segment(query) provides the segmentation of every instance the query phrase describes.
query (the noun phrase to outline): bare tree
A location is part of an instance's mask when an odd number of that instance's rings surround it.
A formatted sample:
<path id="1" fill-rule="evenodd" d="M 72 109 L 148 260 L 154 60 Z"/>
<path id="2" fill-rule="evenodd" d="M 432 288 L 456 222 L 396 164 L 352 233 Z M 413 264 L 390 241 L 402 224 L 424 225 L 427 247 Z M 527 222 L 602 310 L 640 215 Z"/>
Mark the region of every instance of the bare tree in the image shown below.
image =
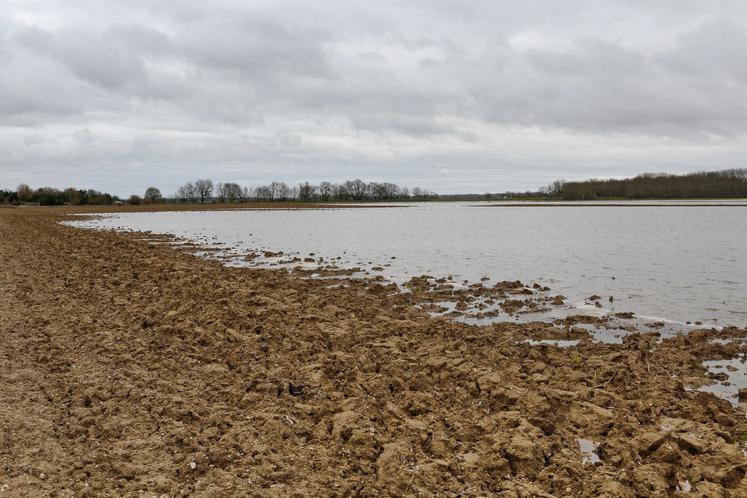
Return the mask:
<path id="1" fill-rule="evenodd" d="M 273 200 L 274 193 L 270 185 L 255 187 L 254 195 L 257 200 L 265 201 L 269 201 Z"/>
<path id="2" fill-rule="evenodd" d="M 354 180 L 345 182 L 345 186 L 350 196 L 355 200 L 363 200 L 366 198 L 366 194 L 368 187 L 366 183 L 359 179 Z"/>
<path id="3" fill-rule="evenodd" d="M 202 204 L 207 200 L 209 200 L 212 196 L 214 186 L 212 180 L 208 179 L 200 179 L 195 182 L 196 196 Z"/>
<path id="4" fill-rule="evenodd" d="M 396 199 L 400 193 L 400 189 L 397 185 L 390 183 L 371 183 L 372 189 L 371 195 L 374 199 L 381 200 L 389 200 Z"/>
<path id="5" fill-rule="evenodd" d="M 215 197 L 216 197 L 218 201 L 222 203 L 226 201 L 226 197 L 224 188 L 224 184 L 219 182 L 215 187 Z"/>
<path id="6" fill-rule="evenodd" d="M 288 185 L 283 182 L 277 182 L 276 189 L 276 199 L 284 201 L 289 199 L 291 197 L 292 191 Z"/>
<path id="7" fill-rule="evenodd" d="M 563 186 L 565 182 L 561 180 L 556 180 L 546 187 L 548 195 L 552 196 L 561 197 L 563 190 Z"/>
<path id="8" fill-rule="evenodd" d="M 195 202 L 197 198 L 197 191 L 195 186 L 192 182 L 188 182 L 177 189 L 177 193 L 176 194 L 177 198 L 184 202 Z"/>
<path id="9" fill-rule="evenodd" d="M 269 193 L 269 200 L 275 200 L 273 201 L 283 200 L 287 200 L 291 194 L 291 190 L 285 182 L 273 181 L 270 185 L 266 187 Z"/>
<path id="10" fill-rule="evenodd" d="M 221 202 L 236 202 L 242 200 L 243 196 L 242 189 L 238 184 L 229 182 L 224 183 L 218 183 L 216 190 L 216 194 Z"/>
<path id="11" fill-rule="evenodd" d="M 318 190 L 319 196 L 321 200 L 326 202 L 330 200 L 333 194 L 333 187 L 331 183 L 326 181 L 319 184 Z"/>
<path id="12" fill-rule="evenodd" d="M 222 202 L 242 202 L 249 199 L 254 199 L 260 201 L 284 201 L 295 200 L 301 202 L 309 202 L 318 201 L 327 202 L 332 200 L 341 201 L 389 200 L 410 199 L 411 191 L 406 187 L 401 187 L 393 183 L 365 182 L 359 179 L 339 183 L 323 182 L 318 185 L 305 182 L 290 186 L 280 181 L 274 181 L 269 184 L 250 189 L 228 182 L 217 184 L 214 189 L 216 197 Z M 208 180 L 199 180 L 194 184 L 188 183 L 178 191 L 178 195 L 182 200 L 194 199 L 205 202 L 213 192 L 205 194 L 204 189 L 204 183 L 211 187 L 213 183 Z M 438 196 L 433 192 L 416 187 L 412 192 L 415 197 L 421 199 L 434 198 Z"/>
<path id="13" fill-rule="evenodd" d="M 337 184 L 333 185 L 332 192 L 333 192 L 333 196 L 336 200 L 341 201 L 349 200 L 351 195 L 347 187 L 347 182 L 343 184 Z"/>
<path id="14" fill-rule="evenodd" d="M 307 182 L 298 185 L 298 200 L 302 202 L 311 202 L 316 196 L 317 187 L 312 185 Z"/>

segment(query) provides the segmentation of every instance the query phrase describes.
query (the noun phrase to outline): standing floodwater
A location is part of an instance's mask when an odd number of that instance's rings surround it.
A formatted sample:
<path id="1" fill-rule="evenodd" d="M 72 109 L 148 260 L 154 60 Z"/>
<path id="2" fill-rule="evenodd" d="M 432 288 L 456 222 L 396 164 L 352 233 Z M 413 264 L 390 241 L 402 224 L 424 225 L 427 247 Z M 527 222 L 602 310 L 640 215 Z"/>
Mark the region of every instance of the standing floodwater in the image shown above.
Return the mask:
<path id="1" fill-rule="evenodd" d="M 455 281 L 477 282 L 481 279 L 538 281 L 579 304 L 592 294 L 599 295 L 606 308 L 681 321 L 701 321 L 708 325 L 747 324 L 747 206 L 519 206 L 432 203 L 389 208 L 350 208 L 315 210 L 253 210 L 131 213 L 111 215 L 80 223 L 85 226 L 166 233 L 203 243 L 222 243 L 242 253 L 261 250 L 334 259 L 342 266 L 383 267 L 381 274 L 400 282 L 425 273 L 436 277 L 452 275 Z"/>

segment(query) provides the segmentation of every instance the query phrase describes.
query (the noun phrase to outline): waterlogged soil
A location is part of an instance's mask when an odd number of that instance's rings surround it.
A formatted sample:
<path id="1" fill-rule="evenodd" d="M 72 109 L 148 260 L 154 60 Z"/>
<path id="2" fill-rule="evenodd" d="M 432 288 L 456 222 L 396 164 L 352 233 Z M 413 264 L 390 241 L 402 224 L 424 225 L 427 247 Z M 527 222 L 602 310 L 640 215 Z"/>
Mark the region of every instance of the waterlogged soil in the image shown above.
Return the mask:
<path id="1" fill-rule="evenodd" d="M 544 496 L 747 496 L 747 417 L 739 407 L 699 388 L 729 379 L 702 366 L 705 360 L 731 360 L 747 353 L 744 340 L 747 330 L 728 328 L 672 336 L 628 331 L 619 344 L 599 343 L 574 327 L 579 322 L 471 325 L 423 309 L 436 302 L 422 281 L 407 293 L 384 283 L 345 276 L 312 279 L 286 271 L 230 267 L 140 235 L 90 231 L 60 225 L 64 211 L 48 209 L 5 209 L 0 211 L 0 494 L 7 496 Z M 506 283 L 481 298 L 522 296 Z M 562 347 L 546 340 L 579 342 Z"/>

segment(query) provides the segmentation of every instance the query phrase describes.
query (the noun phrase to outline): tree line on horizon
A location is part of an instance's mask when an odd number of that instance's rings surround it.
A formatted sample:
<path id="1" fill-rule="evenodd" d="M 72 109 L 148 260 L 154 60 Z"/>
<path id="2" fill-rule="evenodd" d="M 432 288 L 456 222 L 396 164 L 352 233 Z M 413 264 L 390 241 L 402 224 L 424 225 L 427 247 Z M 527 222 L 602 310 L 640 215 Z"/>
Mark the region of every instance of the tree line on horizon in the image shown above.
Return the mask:
<path id="1" fill-rule="evenodd" d="M 142 196 L 134 195 L 123 201 L 115 195 L 90 189 L 69 188 L 62 190 L 49 187 L 34 189 L 21 183 L 16 190 L 0 190 L 0 204 L 77 205 L 109 205 L 117 203 L 146 204 L 175 202 L 190 203 L 221 202 L 235 203 L 248 202 L 325 202 L 423 200 L 434 200 L 439 198 L 437 193 L 416 187 L 411 190 L 392 183 L 367 182 L 357 179 L 338 183 L 322 182 L 317 185 L 303 182 L 293 186 L 277 181 L 252 188 L 229 182 L 215 184 L 209 178 L 184 183 L 171 197 L 164 197 L 158 187 L 148 187 Z M 747 198 L 747 169 L 729 169 L 720 171 L 692 173 L 680 175 L 645 173 L 628 179 L 592 179 L 584 181 L 569 181 L 557 180 L 536 192 L 495 194 L 481 194 L 486 200 L 497 195 L 504 199 L 534 197 L 565 200 L 626 199 L 725 198 Z M 456 197 L 447 195 L 447 200 Z"/>
<path id="2" fill-rule="evenodd" d="M 720 171 L 691 173 L 678 175 L 672 174 L 645 173 L 632 178 L 622 179 L 592 179 L 584 181 L 569 181 L 557 180 L 541 190 L 542 195 L 552 198 L 567 200 L 626 199 L 665 199 L 688 198 L 747 198 L 747 169 L 729 169 Z"/>
<path id="3" fill-rule="evenodd" d="M 119 199 L 116 196 L 91 189 L 83 189 L 69 188 L 62 190 L 49 187 L 44 187 L 33 189 L 25 184 L 21 184 L 14 190 L 0 190 L 0 204 L 35 204 L 47 206 L 64 205 L 110 205 Z"/>
<path id="4" fill-rule="evenodd" d="M 349 201 L 386 201 L 418 199 L 423 200 L 435 199 L 439 196 L 435 192 L 416 187 L 411 190 L 407 187 L 402 187 L 392 183 L 365 182 L 359 179 L 345 181 L 340 183 L 322 182 L 317 185 L 305 182 L 290 186 L 284 182 L 274 181 L 269 184 L 250 188 L 231 182 L 214 184 L 211 179 L 201 179 L 193 182 L 188 182 L 177 189 L 175 199 L 179 202 L 198 202 L 202 203 L 214 200 L 220 202 L 326 202 Z"/>
<path id="5" fill-rule="evenodd" d="M 0 204 L 28 204 L 48 206 L 69 205 L 107 205 L 125 203 L 136 205 L 174 202 L 189 203 L 224 202 L 232 203 L 249 202 L 317 202 L 360 201 L 429 200 L 437 198 L 439 194 L 417 187 L 411 189 L 390 183 L 365 182 L 359 179 L 339 183 L 323 182 L 317 185 L 304 182 L 294 186 L 278 181 L 252 188 L 229 182 L 215 184 L 209 179 L 199 179 L 184 184 L 170 197 L 165 197 L 157 187 L 148 187 L 142 196 L 134 194 L 125 201 L 114 195 L 93 190 L 70 188 L 62 190 L 44 186 L 35 190 L 25 184 L 20 184 L 16 190 L 0 190 Z"/>

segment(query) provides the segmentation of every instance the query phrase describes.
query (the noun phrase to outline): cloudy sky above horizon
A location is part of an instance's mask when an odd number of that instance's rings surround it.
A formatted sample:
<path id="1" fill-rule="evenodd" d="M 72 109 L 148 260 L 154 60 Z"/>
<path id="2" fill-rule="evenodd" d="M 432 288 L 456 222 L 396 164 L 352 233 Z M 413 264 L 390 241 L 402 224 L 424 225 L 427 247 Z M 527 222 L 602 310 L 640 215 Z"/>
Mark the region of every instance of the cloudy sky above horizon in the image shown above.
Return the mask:
<path id="1" fill-rule="evenodd" d="M 566 0 L 554 2 L 527 0 L 302 1 L 104 0 L 0 0 L 0 188 L 12 188 L 22 182 L 36 186 L 81 186 L 127 195 L 155 184 L 168 194 L 185 181 L 203 177 L 251 186 L 275 180 L 291 182 L 359 178 L 428 188 L 441 193 L 536 189 L 554 179 L 623 176 L 652 171 L 682 172 L 747 166 L 747 2 L 734 0 Z"/>

